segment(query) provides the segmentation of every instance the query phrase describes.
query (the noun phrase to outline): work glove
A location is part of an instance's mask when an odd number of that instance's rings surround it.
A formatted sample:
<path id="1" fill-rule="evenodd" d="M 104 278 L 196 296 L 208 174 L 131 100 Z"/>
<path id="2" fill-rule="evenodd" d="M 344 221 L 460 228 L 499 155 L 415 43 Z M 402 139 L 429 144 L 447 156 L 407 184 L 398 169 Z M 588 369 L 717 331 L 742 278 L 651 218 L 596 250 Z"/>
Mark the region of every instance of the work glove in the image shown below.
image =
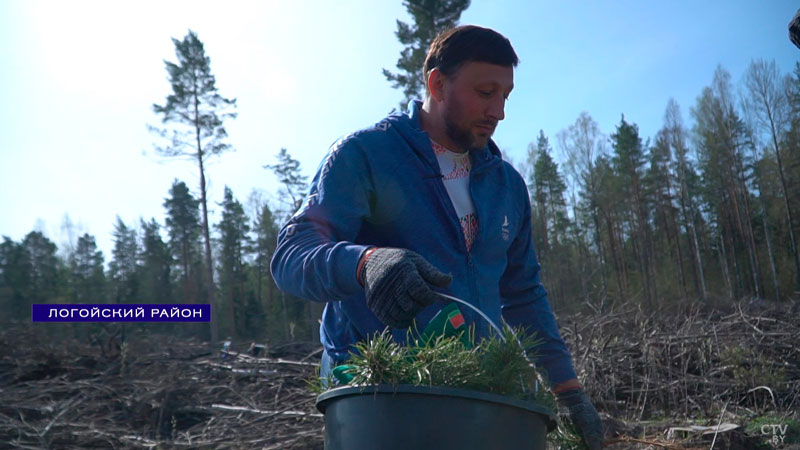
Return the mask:
<path id="1" fill-rule="evenodd" d="M 439 271 L 421 256 L 413 251 L 397 248 L 377 248 L 366 255 L 358 277 L 364 286 L 368 308 L 385 324 L 394 328 L 408 328 L 419 312 L 437 300 L 437 294 L 430 288 L 429 284 L 440 287 L 447 287 L 452 282 L 452 277 Z"/>
<path id="2" fill-rule="evenodd" d="M 572 389 L 557 395 L 558 403 L 568 409 L 570 418 L 577 428 L 583 439 L 587 447 L 591 450 L 600 450 L 603 446 L 603 424 L 594 406 L 583 389 Z"/>

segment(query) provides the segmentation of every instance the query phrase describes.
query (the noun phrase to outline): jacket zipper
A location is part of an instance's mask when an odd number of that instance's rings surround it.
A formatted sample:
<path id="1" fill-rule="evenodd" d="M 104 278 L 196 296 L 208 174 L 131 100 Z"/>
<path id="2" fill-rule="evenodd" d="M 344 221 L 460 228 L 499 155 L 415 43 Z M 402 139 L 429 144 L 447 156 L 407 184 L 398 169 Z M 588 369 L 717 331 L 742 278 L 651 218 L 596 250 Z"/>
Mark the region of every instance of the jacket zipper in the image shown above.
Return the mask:
<path id="1" fill-rule="evenodd" d="M 443 182 L 443 175 L 440 173 L 438 177 L 438 188 L 440 200 L 447 205 L 448 214 L 451 219 L 451 224 L 454 217 L 457 228 L 457 234 L 462 247 L 465 251 L 465 258 L 466 272 L 469 278 L 468 282 L 470 297 L 468 301 L 483 311 L 484 307 L 478 293 L 477 278 L 474 258 L 470 248 L 467 247 L 466 240 L 462 227 L 451 198 L 449 196 Z M 474 172 L 470 170 L 468 190 L 474 208 L 478 230 L 473 241 L 473 247 L 477 244 L 480 233 L 481 226 L 480 217 L 478 213 L 478 208 L 473 191 L 473 184 Z M 466 313 L 473 317 L 477 327 L 476 331 L 479 336 L 487 336 L 489 324 L 484 324 L 482 320 L 470 312 Z"/>
<path id="2" fill-rule="evenodd" d="M 471 249 L 467 249 L 467 259 L 468 271 L 470 279 L 469 281 L 472 304 L 482 311 L 486 311 L 478 291 L 476 269 L 473 256 Z M 471 168 L 469 176 L 469 183 L 468 188 L 474 211 L 477 227 L 475 235 L 473 239 L 472 247 L 474 248 L 478 243 L 482 228 L 478 205 L 475 200 L 475 196 L 473 193 L 474 180 L 475 174 Z M 479 317 L 476 317 L 477 329 L 477 335 L 482 336 L 487 336 L 489 324 L 485 324 Z M 466 248 L 466 240 L 464 244 Z"/>

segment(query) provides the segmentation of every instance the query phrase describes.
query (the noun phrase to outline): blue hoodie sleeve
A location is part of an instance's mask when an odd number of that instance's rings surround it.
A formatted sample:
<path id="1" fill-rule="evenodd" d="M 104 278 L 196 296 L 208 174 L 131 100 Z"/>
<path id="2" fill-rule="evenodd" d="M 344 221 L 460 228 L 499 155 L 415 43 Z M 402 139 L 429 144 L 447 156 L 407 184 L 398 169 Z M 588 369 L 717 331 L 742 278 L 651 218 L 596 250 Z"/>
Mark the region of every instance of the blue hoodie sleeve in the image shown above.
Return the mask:
<path id="1" fill-rule="evenodd" d="M 508 251 L 506 270 L 500 281 L 500 293 L 503 300 L 502 309 L 503 318 L 512 328 L 523 327 L 530 333 L 536 332 L 537 338 L 544 340 L 536 350 L 539 356 L 537 363 L 545 369 L 550 382 L 553 386 L 576 377 L 571 359 L 571 355 L 559 333 L 555 318 L 547 297 L 547 293 L 540 281 L 539 274 L 540 268 L 533 244 L 531 224 L 531 209 L 526 187 L 523 193 L 516 189 L 517 194 L 524 198 L 521 225 L 515 238 Z M 524 181 L 516 174 L 520 182 L 524 188 Z"/>
<path id="2" fill-rule="evenodd" d="M 368 246 L 353 244 L 364 220 L 369 214 L 370 181 L 369 173 L 362 148 L 351 140 L 340 141 L 332 146 L 327 156 L 318 169 L 302 207 L 280 230 L 276 249 L 271 262 L 271 272 L 278 287 L 284 291 L 305 299 L 322 302 L 342 300 L 363 290 L 356 278 L 357 263 Z"/>

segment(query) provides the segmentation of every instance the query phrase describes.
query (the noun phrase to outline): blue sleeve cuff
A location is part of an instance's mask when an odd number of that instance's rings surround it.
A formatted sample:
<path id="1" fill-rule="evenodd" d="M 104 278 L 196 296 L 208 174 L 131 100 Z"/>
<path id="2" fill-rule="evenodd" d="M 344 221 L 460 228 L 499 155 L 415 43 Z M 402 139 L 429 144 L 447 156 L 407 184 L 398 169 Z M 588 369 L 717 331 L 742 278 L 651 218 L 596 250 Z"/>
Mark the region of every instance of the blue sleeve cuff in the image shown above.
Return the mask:
<path id="1" fill-rule="evenodd" d="M 537 362 L 545 371 L 551 387 L 577 377 L 570 357 L 560 357 L 560 358 L 544 361 L 541 360 Z"/>
<path id="2" fill-rule="evenodd" d="M 339 257 L 328 266 L 332 272 L 333 279 L 339 280 L 342 291 L 351 295 L 364 291 L 357 278 L 357 270 L 358 264 L 364 252 L 373 246 L 368 246 L 349 243 L 341 243 L 336 245 L 342 247 L 338 249 Z"/>

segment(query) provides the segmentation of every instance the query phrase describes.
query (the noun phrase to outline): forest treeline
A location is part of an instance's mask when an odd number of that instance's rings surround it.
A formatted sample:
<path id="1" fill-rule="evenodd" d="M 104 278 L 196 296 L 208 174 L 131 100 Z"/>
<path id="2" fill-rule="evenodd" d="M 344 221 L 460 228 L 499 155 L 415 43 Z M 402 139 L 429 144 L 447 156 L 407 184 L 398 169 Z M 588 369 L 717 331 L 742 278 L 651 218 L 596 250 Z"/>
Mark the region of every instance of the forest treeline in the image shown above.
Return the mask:
<path id="1" fill-rule="evenodd" d="M 716 69 L 710 85 L 704 88 L 690 109 L 690 122 L 685 124 L 680 106 L 672 98 L 667 102 L 662 126 L 654 137 L 643 140 L 635 123 L 624 116 L 607 136 L 588 113 L 582 113 L 573 124 L 556 135 L 561 164 L 556 164 L 548 137 L 541 133 L 530 147 L 523 170 L 527 174 L 533 209 L 534 237 L 546 281 L 556 305 L 588 302 L 594 305 L 632 301 L 650 307 L 683 300 L 706 301 L 711 298 L 787 300 L 800 294 L 800 265 L 797 240 L 800 175 L 800 62 L 791 74 L 781 74 L 774 61 L 753 60 L 738 85 L 733 85 L 730 74 L 721 66 Z"/>
<path id="2" fill-rule="evenodd" d="M 31 321 L 31 305 L 35 303 L 99 303 L 122 304 L 157 303 L 210 303 L 204 259 L 199 201 L 184 182 L 175 180 L 163 202 L 166 217 L 163 225 L 154 219 L 140 220 L 138 224 L 126 224 L 119 216 L 113 226 L 113 248 L 109 259 L 98 249 L 95 236 L 85 233 L 64 244 L 62 249 L 40 231 L 31 231 L 18 243 L 4 236 L 0 248 L 0 309 L 10 321 Z M 213 225 L 215 306 L 221 332 L 232 337 L 283 341 L 297 338 L 310 339 L 312 318 L 305 302 L 279 292 L 269 274 L 269 259 L 276 246 L 279 218 L 265 201 L 255 203 L 255 216 L 250 218 L 229 187 L 225 187 L 220 221 Z M 172 332 L 183 330 L 186 334 L 209 339 L 209 329 L 201 324 L 133 324 L 132 327 Z M 66 221 L 69 236 L 74 228 Z M 76 327 L 87 327 L 86 323 L 77 323 Z M 296 327 L 302 323 L 303 331 Z"/>
<path id="3" fill-rule="evenodd" d="M 581 113 L 576 121 L 555 136 L 555 146 L 541 130 L 518 169 L 527 177 L 533 214 L 533 233 L 545 285 L 556 310 L 570 310 L 588 302 L 596 307 L 630 301 L 650 308 L 675 302 L 749 298 L 785 301 L 800 293 L 800 266 L 797 240 L 800 179 L 800 62 L 790 74 L 781 74 L 774 62 L 754 60 L 736 86 L 727 71 L 720 66 L 690 109 L 687 123 L 677 102 L 668 100 L 661 128 L 654 137 L 641 137 L 636 123 L 624 115 L 614 130 L 602 131 L 588 113 Z M 162 201 L 166 219 L 125 223 L 119 217 L 114 225 L 112 254 L 103 255 L 91 234 L 77 236 L 60 249 L 42 231 L 32 231 L 18 242 L 4 236 L 0 248 L 0 308 L 6 321 L 30 321 L 32 303 L 213 303 L 220 335 L 272 341 L 317 339 L 321 306 L 278 291 L 268 269 L 279 227 L 302 203 L 307 184 L 299 164 L 285 148 L 279 151 L 276 164 L 264 166 L 274 172 L 281 184 L 277 205 L 252 197 L 248 211 L 226 186 L 218 223 L 207 225 L 204 183 L 198 193 L 176 179 Z M 185 124 L 219 151 L 225 134 L 212 109 Z M 202 46 L 192 32 L 183 42 L 175 40 L 180 64 L 167 63 L 176 94 L 190 90 L 174 87 L 188 63 L 180 57 L 203 55 Z M 186 324 L 150 324 L 136 327 L 168 330 L 213 339 L 217 330 Z M 167 119 L 190 117 L 169 109 L 193 106 L 171 95 L 166 105 L 153 107 Z M 222 101 L 235 106 L 235 101 L 218 97 L 210 74 L 209 104 Z M 198 157 L 203 181 L 203 163 L 210 153 L 202 147 L 190 155 Z M 208 57 L 196 60 L 208 70 Z"/>

